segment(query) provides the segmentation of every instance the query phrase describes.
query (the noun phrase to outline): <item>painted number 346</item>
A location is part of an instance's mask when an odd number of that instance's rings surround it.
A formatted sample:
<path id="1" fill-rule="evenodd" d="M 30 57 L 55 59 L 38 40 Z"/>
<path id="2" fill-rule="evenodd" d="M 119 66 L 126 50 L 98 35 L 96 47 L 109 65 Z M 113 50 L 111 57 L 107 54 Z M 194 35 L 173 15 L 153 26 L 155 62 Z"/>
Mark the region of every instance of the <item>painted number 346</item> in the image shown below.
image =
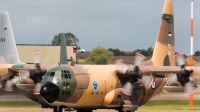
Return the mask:
<path id="1" fill-rule="evenodd" d="M 70 91 L 61 91 L 61 95 L 70 95 Z"/>
<path id="2" fill-rule="evenodd" d="M 0 42 L 5 42 L 6 38 L 0 38 Z"/>

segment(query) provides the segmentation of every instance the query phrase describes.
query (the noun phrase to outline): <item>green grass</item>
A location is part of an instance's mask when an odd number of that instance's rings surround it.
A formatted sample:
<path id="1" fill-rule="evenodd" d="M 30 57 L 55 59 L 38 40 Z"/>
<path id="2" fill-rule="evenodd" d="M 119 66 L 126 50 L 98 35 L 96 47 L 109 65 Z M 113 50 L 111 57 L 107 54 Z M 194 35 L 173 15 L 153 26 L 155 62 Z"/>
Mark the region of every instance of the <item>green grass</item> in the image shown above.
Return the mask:
<path id="1" fill-rule="evenodd" d="M 41 108 L 41 105 L 39 103 L 31 101 L 0 101 L 0 107 L 4 107 L 17 108 Z"/>
<path id="2" fill-rule="evenodd" d="M 194 105 L 192 106 L 189 105 L 189 101 L 187 100 L 153 100 L 151 101 L 150 101 L 146 104 L 140 107 L 139 106 L 139 110 L 200 110 L 200 100 L 196 100 L 194 101 Z M 41 108 L 40 104 L 36 102 L 30 101 L 0 101 L 0 108 L 6 107 L 13 108 Z"/>
<path id="3" fill-rule="evenodd" d="M 200 110 L 200 100 L 194 100 L 194 105 L 192 106 L 189 105 L 189 100 L 153 100 L 151 101 L 150 101 L 144 105 L 140 107 L 139 106 L 139 110 Z"/>

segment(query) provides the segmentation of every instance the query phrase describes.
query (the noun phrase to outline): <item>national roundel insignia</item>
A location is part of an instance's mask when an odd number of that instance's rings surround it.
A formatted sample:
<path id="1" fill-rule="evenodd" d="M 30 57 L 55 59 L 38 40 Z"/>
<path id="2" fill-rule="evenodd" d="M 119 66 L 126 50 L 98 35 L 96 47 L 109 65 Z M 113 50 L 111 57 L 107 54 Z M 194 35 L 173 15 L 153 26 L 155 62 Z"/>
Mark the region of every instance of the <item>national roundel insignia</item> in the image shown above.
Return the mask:
<path id="1" fill-rule="evenodd" d="M 156 81 L 154 79 L 151 86 L 153 90 L 154 89 L 156 88 Z"/>
<path id="2" fill-rule="evenodd" d="M 93 89 L 96 91 L 98 88 L 98 83 L 95 81 L 93 81 Z"/>

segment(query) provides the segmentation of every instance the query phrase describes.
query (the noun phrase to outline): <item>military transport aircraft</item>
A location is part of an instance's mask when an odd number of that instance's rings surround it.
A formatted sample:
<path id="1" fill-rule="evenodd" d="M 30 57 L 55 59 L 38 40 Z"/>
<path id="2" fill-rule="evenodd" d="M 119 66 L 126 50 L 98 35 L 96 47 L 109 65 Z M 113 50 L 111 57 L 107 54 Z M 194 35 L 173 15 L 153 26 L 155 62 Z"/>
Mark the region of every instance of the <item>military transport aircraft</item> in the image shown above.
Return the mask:
<path id="1" fill-rule="evenodd" d="M 114 109 L 120 112 L 127 111 L 127 112 L 137 110 L 138 107 L 145 104 L 147 102 L 162 88 L 165 82 L 165 77 L 172 74 L 177 75 L 177 79 L 186 89 L 186 93 L 190 94 L 195 90 L 193 80 L 190 80 L 190 77 L 199 75 L 200 73 L 197 68 L 193 67 L 185 67 L 182 60 L 177 61 L 180 66 L 175 66 L 174 37 L 174 30 L 173 9 L 172 0 L 165 0 L 165 2 L 161 21 L 155 45 L 152 59 L 148 61 L 141 63 L 141 59 L 137 58 L 135 64 L 136 65 L 129 66 L 124 64 L 110 65 L 76 65 L 72 66 L 68 65 L 59 66 L 49 69 L 42 81 L 42 86 L 40 90 L 40 94 L 45 100 L 49 104 L 54 107 L 54 112 L 61 112 L 67 110 L 77 110 L 77 112 L 91 112 L 96 109 Z M 190 90 L 187 89 L 189 86 Z"/>
<path id="2" fill-rule="evenodd" d="M 166 0 L 164 6 L 162 17 L 155 45 L 152 59 L 141 63 L 140 58 L 136 59 L 135 65 L 132 66 L 123 64 L 111 65 L 63 65 L 57 66 L 48 64 L 44 65 L 38 63 L 34 64 L 24 64 L 19 60 L 11 27 L 7 12 L 1 12 L 2 21 L 6 21 L 5 24 L 0 24 L 1 38 L 0 44 L 1 50 L 0 54 L 3 61 L 0 65 L 0 73 L 8 78 L 10 76 L 16 74 L 29 73 L 28 77 L 18 81 L 16 85 L 22 90 L 25 95 L 31 99 L 39 102 L 44 99 L 49 104 L 54 108 L 54 112 L 61 112 L 65 110 L 77 110 L 77 112 L 90 112 L 95 109 L 115 109 L 120 112 L 127 111 L 133 111 L 150 100 L 163 86 L 165 76 L 172 73 L 177 74 L 181 77 L 177 80 L 181 82 L 184 87 L 187 83 L 191 83 L 189 77 L 200 74 L 197 67 L 186 67 L 183 65 L 175 66 L 174 51 L 174 28 L 173 11 L 172 0 Z M 33 93 L 35 86 L 39 84 L 43 78 L 42 85 L 38 98 Z M 185 91 L 189 94 L 195 90 L 191 84 L 191 91 Z M 12 60 L 10 62 L 6 60 Z M 43 96 L 43 99 L 39 96 Z M 5 80 L 5 78 L 0 80 Z"/>

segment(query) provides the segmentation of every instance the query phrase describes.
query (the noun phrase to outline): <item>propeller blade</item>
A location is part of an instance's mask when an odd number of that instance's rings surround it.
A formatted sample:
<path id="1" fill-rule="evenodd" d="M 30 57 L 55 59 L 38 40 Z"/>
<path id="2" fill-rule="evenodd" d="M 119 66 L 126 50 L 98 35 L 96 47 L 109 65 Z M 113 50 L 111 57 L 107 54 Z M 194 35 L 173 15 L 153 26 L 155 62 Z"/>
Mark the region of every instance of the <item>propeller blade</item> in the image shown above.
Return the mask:
<path id="1" fill-rule="evenodd" d="M 176 58 L 176 61 L 179 66 L 181 65 L 185 65 L 185 60 L 183 54 L 184 53 L 179 53 L 175 55 L 174 58 Z"/>
<path id="2" fill-rule="evenodd" d="M 190 95 L 195 93 L 197 88 L 198 88 L 197 85 L 189 82 L 190 83 L 186 83 L 184 86 L 184 90 L 186 95 Z"/>
<path id="3" fill-rule="evenodd" d="M 43 59 L 42 60 L 42 64 L 51 64 L 51 57 L 47 57 Z"/>
<path id="4" fill-rule="evenodd" d="M 7 80 L 6 82 L 5 89 L 7 91 L 13 91 L 13 82 L 11 80 Z"/>
<path id="5" fill-rule="evenodd" d="M 19 70 L 19 74 L 20 80 L 25 78 L 30 77 L 30 71 L 26 70 Z"/>
<path id="6" fill-rule="evenodd" d="M 142 76 L 141 82 L 149 88 L 151 86 L 153 77 L 151 76 Z"/>
<path id="7" fill-rule="evenodd" d="M 136 54 L 135 57 L 134 61 L 134 65 L 138 65 L 142 62 L 145 61 L 143 60 L 147 58 L 143 55 L 139 53 L 134 53 Z"/>
<path id="8" fill-rule="evenodd" d="M 1 82 L 0 83 L 0 88 L 2 88 L 2 86 L 3 86 Z"/>
<path id="9" fill-rule="evenodd" d="M 118 73 L 125 74 L 127 69 L 129 68 L 124 64 L 120 62 L 118 62 L 116 68 L 116 72 Z"/>
<path id="10" fill-rule="evenodd" d="M 41 94 L 40 93 L 41 85 L 41 83 L 37 83 L 35 86 L 34 90 L 34 94 L 37 95 Z"/>
<path id="11" fill-rule="evenodd" d="M 40 56 L 41 52 L 35 52 L 31 53 L 31 54 L 33 58 L 33 62 L 36 63 L 40 63 Z"/>
<path id="12" fill-rule="evenodd" d="M 176 74 L 170 73 L 172 74 L 166 74 L 165 77 L 166 82 L 169 87 L 171 82 L 175 82 L 177 79 L 177 78 Z"/>
<path id="13" fill-rule="evenodd" d="M 123 87 L 124 88 L 120 88 L 121 92 L 128 96 L 131 96 L 133 91 L 133 87 L 134 85 L 127 81 Z"/>

